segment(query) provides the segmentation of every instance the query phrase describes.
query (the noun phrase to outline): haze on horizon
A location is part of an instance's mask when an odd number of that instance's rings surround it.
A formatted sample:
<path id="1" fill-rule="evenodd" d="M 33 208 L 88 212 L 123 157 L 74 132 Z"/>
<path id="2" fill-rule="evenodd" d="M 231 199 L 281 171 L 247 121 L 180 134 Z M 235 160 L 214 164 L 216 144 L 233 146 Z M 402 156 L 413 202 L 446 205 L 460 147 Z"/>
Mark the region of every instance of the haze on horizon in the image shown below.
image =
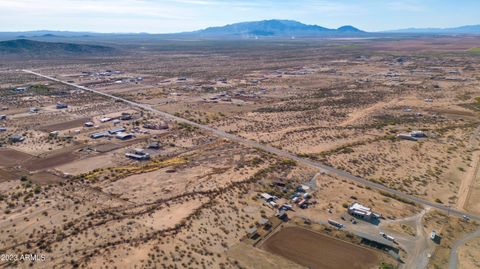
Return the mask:
<path id="1" fill-rule="evenodd" d="M 331 28 L 335 28 L 345 25 L 352 25 L 365 31 L 379 31 L 414 27 L 418 28 L 431 27 L 452 27 L 466 25 L 479 24 L 478 15 L 480 8 L 480 1 L 470 0 L 449 1 L 444 0 L 320 0 L 277 1 L 273 0 L 234 0 L 230 1 L 212 0 L 49 0 L 42 1 L 34 0 L 0 0 L 0 31 L 62 30 L 66 31 L 111 32 L 132 32 L 169 33 L 198 30 L 206 27 L 223 25 L 238 22 L 271 19 L 288 19 Z"/>

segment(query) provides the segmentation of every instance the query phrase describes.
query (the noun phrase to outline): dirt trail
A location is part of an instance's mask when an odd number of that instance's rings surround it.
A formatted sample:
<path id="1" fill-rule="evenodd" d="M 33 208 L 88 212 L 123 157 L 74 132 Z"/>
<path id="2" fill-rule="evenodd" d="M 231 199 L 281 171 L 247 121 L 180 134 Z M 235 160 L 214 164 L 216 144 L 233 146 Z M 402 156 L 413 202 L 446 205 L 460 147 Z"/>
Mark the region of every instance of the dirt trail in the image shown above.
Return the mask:
<path id="1" fill-rule="evenodd" d="M 476 149 L 478 149 L 478 142 L 477 138 L 479 137 L 480 131 L 480 125 L 475 131 L 471 137 L 469 141 L 469 146 L 475 150 L 472 157 L 471 166 L 468 170 L 466 177 L 462 181 L 457 194 L 458 198 L 456 206 L 458 209 L 463 210 L 470 196 L 470 188 L 476 180 L 477 181 L 480 177 L 479 171 L 480 161 L 480 152 Z"/>
<path id="2" fill-rule="evenodd" d="M 448 269 L 457 269 L 458 267 L 458 250 L 460 247 L 464 245 L 468 242 L 478 237 L 480 237 L 480 230 L 478 230 L 474 232 L 466 235 L 462 238 L 455 241 L 452 247 L 450 256 L 449 265 Z"/>
<path id="3" fill-rule="evenodd" d="M 351 113 L 348 119 L 341 123 L 340 124 L 339 126 L 346 126 L 354 124 L 356 121 L 367 116 L 375 111 L 383 108 L 388 105 L 398 102 L 398 99 L 394 99 L 389 102 L 380 102 L 373 105 L 364 109 Z"/>

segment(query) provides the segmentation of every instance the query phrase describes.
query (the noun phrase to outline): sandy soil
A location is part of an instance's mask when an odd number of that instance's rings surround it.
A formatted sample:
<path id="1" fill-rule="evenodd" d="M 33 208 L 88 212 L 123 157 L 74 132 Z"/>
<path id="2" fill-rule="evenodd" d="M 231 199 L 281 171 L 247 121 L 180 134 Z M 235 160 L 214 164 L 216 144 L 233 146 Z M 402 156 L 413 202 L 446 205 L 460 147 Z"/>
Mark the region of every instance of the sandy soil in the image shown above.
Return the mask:
<path id="1" fill-rule="evenodd" d="M 460 247 L 458 252 L 459 258 L 459 269 L 469 269 L 480 268 L 480 239 L 476 239 L 474 240 L 469 242 L 464 246 Z"/>

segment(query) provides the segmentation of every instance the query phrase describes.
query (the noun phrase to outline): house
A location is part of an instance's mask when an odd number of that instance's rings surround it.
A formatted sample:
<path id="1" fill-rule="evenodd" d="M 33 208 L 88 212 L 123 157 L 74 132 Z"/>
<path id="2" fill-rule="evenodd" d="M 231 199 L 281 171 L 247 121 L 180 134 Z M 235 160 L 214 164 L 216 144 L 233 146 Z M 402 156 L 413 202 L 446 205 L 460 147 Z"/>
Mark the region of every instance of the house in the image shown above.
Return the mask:
<path id="1" fill-rule="evenodd" d="M 116 138 L 122 140 L 127 140 L 132 138 L 135 136 L 131 133 L 128 133 L 120 132 L 116 134 Z"/>
<path id="2" fill-rule="evenodd" d="M 68 108 L 68 105 L 64 103 L 60 103 L 60 102 L 56 104 L 56 109 L 64 109 Z"/>
<path id="3" fill-rule="evenodd" d="M 112 120 L 112 118 L 106 117 L 102 118 L 101 117 L 100 122 L 102 122 L 103 123 L 108 122 Z"/>
<path id="4" fill-rule="evenodd" d="M 358 203 L 353 203 L 352 205 L 348 207 L 348 213 L 353 216 L 355 217 L 369 221 L 377 218 L 380 217 L 379 215 L 372 212 L 370 208 L 364 206 Z"/>
<path id="5" fill-rule="evenodd" d="M 25 140 L 25 136 L 24 138 L 23 136 L 18 134 L 15 134 L 11 136 L 10 135 L 9 140 L 10 142 L 15 143 L 21 142 Z"/>
<path id="6" fill-rule="evenodd" d="M 431 234 L 430 235 L 430 239 L 436 243 L 439 244 L 441 240 L 441 238 L 435 230 L 432 230 Z"/>
<path id="7" fill-rule="evenodd" d="M 416 141 L 419 140 L 415 137 L 412 137 L 411 134 L 399 134 L 398 133 L 397 138 L 407 140 Z"/>
<path id="8" fill-rule="evenodd" d="M 263 218 L 261 218 L 258 222 L 261 227 L 262 225 L 264 230 L 268 230 L 272 228 L 272 224 L 269 219 Z"/>
<path id="9" fill-rule="evenodd" d="M 125 155 L 126 157 L 138 160 L 146 160 L 150 159 L 150 155 L 142 150 L 144 149 L 133 149 L 135 150 L 126 153 Z"/>
<path id="10" fill-rule="evenodd" d="M 160 147 L 161 147 L 159 142 L 154 142 L 150 143 L 147 147 L 149 149 L 160 149 Z"/>
<path id="11" fill-rule="evenodd" d="M 267 202 L 273 201 L 277 199 L 277 197 L 275 196 L 273 196 L 267 193 L 262 193 L 259 195 L 260 197 L 261 198 Z"/>
<path id="12" fill-rule="evenodd" d="M 127 130 L 123 127 L 118 127 L 120 128 L 116 128 L 108 131 L 108 133 L 112 135 L 115 134 L 121 133 L 126 131 Z"/>
<path id="13" fill-rule="evenodd" d="M 427 137 L 427 135 L 422 131 L 412 131 L 410 134 L 411 137 L 418 138 Z"/>
<path id="14" fill-rule="evenodd" d="M 5 115 L 0 115 L 0 120 L 6 120 L 7 118 L 7 116 Z"/>
<path id="15" fill-rule="evenodd" d="M 121 118 L 120 116 L 120 120 L 124 121 L 128 120 L 131 120 L 132 119 L 132 115 L 128 113 L 124 113 L 126 112 L 122 113 Z"/>
<path id="16" fill-rule="evenodd" d="M 107 136 L 110 134 L 107 132 L 98 132 L 100 133 L 96 133 L 90 134 L 90 138 L 95 139 L 102 138 Z"/>
<path id="17" fill-rule="evenodd" d="M 260 236 L 259 235 L 257 232 L 257 228 L 255 227 L 251 228 L 250 228 L 246 230 L 248 237 L 248 238 L 256 240 L 254 239 L 256 239 Z"/>
<path id="18" fill-rule="evenodd" d="M 285 210 L 280 210 L 276 213 L 276 217 L 277 217 L 282 220 L 285 221 L 289 220 L 288 219 L 288 216 Z"/>

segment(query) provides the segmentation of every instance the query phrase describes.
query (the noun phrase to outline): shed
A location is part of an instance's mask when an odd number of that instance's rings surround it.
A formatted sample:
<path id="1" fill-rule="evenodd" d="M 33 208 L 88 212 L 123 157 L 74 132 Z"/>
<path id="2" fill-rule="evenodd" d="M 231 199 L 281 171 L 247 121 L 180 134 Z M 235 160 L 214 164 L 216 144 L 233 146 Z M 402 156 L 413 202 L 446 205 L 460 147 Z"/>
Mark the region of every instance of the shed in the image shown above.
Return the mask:
<path id="1" fill-rule="evenodd" d="M 150 155 L 147 153 L 142 150 L 144 149 L 135 149 L 135 150 L 128 152 L 125 155 L 126 157 L 138 160 L 146 160 L 150 159 Z"/>
<path id="2" fill-rule="evenodd" d="M 152 149 L 160 149 L 160 147 L 161 147 L 159 142 L 154 142 L 150 143 L 147 147 L 147 148 Z"/>
<path id="3" fill-rule="evenodd" d="M 90 134 L 90 138 L 95 139 L 101 138 L 109 135 L 108 132 L 98 132 L 100 133 L 96 133 Z"/>
<path id="4" fill-rule="evenodd" d="M 112 119 L 108 117 L 103 117 L 105 118 L 101 118 L 100 121 L 100 122 L 104 123 L 112 120 Z"/>
<path id="5" fill-rule="evenodd" d="M 109 134 L 116 134 L 125 132 L 127 130 L 123 127 L 118 127 L 120 128 L 116 128 L 108 131 Z"/>
<path id="6" fill-rule="evenodd" d="M 122 113 L 121 118 L 120 116 L 120 120 L 123 120 L 124 121 L 132 119 L 132 115 L 128 113 Z"/>
<path id="7" fill-rule="evenodd" d="M 128 133 L 120 132 L 116 134 L 116 137 L 117 139 L 126 140 L 133 138 L 135 136 L 131 133 Z"/>
<path id="8" fill-rule="evenodd" d="M 60 103 L 60 102 L 56 104 L 56 109 L 64 109 L 68 108 L 68 105 L 64 103 Z"/>
<path id="9" fill-rule="evenodd" d="M 268 202 L 272 201 L 274 200 L 274 196 L 271 195 L 267 193 L 262 193 L 261 192 L 260 197 L 263 199 Z"/>
<path id="10" fill-rule="evenodd" d="M 251 228 L 250 228 L 246 230 L 247 234 L 250 239 L 255 239 L 259 237 L 258 233 L 257 232 L 257 228 L 255 227 Z"/>
<path id="11" fill-rule="evenodd" d="M 24 138 L 23 136 L 18 134 L 15 134 L 9 137 L 9 141 L 13 143 L 21 142 L 25 140 L 25 136 Z"/>
<path id="12" fill-rule="evenodd" d="M 412 134 L 399 134 L 398 133 L 397 138 L 406 140 L 417 141 L 417 138 L 412 136 L 410 135 Z"/>
<path id="13" fill-rule="evenodd" d="M 279 210 L 276 214 L 276 216 L 280 219 L 285 221 L 288 220 L 288 216 L 285 210 Z"/>

